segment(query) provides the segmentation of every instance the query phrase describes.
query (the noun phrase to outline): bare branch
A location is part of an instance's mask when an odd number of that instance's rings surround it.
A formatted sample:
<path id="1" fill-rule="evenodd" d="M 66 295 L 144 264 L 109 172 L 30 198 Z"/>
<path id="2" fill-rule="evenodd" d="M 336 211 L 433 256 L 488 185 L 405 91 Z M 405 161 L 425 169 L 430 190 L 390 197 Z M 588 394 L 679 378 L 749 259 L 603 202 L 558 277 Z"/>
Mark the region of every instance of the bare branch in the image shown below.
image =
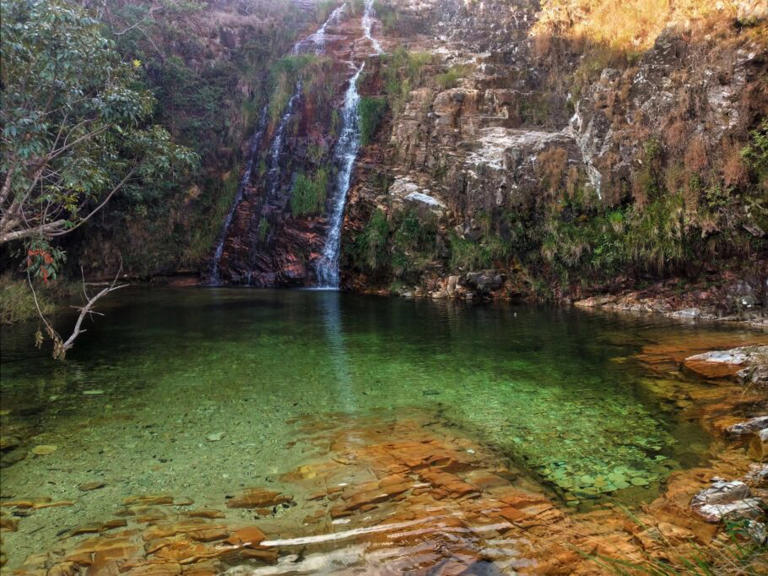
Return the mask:
<path id="1" fill-rule="evenodd" d="M 55 330 L 42 311 L 39 304 L 29 270 L 27 270 L 27 278 L 38 314 L 45 326 L 46 330 L 54 345 L 53 358 L 59 360 L 65 360 L 67 351 L 73 348 L 76 338 L 87 330 L 81 327 L 85 318 L 94 315 L 104 316 L 103 314 L 95 311 L 94 306 L 100 299 L 110 293 L 129 286 L 126 284 L 117 284 L 123 269 L 121 264 L 112 282 L 92 297 L 88 297 L 85 278 L 83 272 L 83 293 L 86 297 L 84 306 L 74 308 L 80 311 L 73 330 L 71 334 L 66 340 Z"/>

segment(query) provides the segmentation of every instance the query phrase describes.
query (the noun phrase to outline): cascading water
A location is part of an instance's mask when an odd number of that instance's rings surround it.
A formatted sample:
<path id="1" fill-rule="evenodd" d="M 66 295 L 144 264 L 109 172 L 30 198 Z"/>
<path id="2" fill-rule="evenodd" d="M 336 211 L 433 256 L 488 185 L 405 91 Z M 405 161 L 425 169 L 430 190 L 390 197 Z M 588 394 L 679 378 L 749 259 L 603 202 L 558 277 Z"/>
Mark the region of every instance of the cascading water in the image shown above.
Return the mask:
<path id="1" fill-rule="evenodd" d="M 303 86 L 301 81 L 297 81 L 294 92 L 288 102 L 277 129 L 269 151 L 269 161 L 267 175 L 267 197 L 269 198 L 274 194 L 279 183 L 280 170 L 279 161 L 282 154 L 282 150 L 286 128 L 294 112 L 296 102 L 301 95 Z"/>
<path id="2" fill-rule="evenodd" d="M 332 205 L 329 215 L 329 228 L 322 254 L 315 266 L 318 284 L 322 288 L 338 288 L 340 283 L 339 272 L 339 261 L 341 233 L 345 205 L 355 161 L 361 145 L 358 112 L 360 98 L 357 88 L 357 83 L 365 65 L 364 63 L 357 68 L 351 79 L 345 97 L 342 113 L 342 132 L 334 152 L 334 160 L 339 169 L 336 184 L 336 192 L 332 199 Z M 369 39 L 377 55 L 382 53 L 381 45 L 371 36 L 373 16 L 373 0 L 366 0 L 362 23 L 364 36 Z"/>
<path id="3" fill-rule="evenodd" d="M 217 286 L 220 282 L 219 271 L 219 266 L 223 251 L 228 231 L 232 221 L 235 212 L 243 197 L 245 191 L 250 181 L 254 162 L 258 154 L 262 139 L 267 126 L 268 108 L 266 105 L 262 109 L 257 127 L 250 141 L 246 169 L 241 180 L 238 190 L 231 207 L 225 219 L 215 251 L 210 273 L 210 283 Z"/>
<path id="4" fill-rule="evenodd" d="M 360 146 L 360 137 L 358 113 L 358 106 L 360 98 L 357 88 L 357 81 L 364 68 L 364 64 L 355 70 L 345 95 L 344 105 L 342 109 L 342 131 L 334 152 L 334 160 L 339 168 L 336 184 L 336 193 L 332 200 L 332 205 L 329 217 L 329 225 L 328 234 L 321 258 L 316 262 L 316 270 L 319 287 L 330 288 L 338 288 L 339 284 L 339 269 L 338 271 L 341 230 L 347 193 L 349 188 L 353 168 Z"/>
<path id="5" fill-rule="evenodd" d="M 307 51 L 308 47 L 313 47 L 316 53 L 321 53 L 324 49 L 326 37 L 326 30 L 328 25 L 332 23 L 336 23 L 340 18 L 346 8 L 346 4 L 342 4 L 331 12 L 329 16 L 320 28 L 316 32 L 294 45 L 292 49 L 292 54 L 296 55 Z"/>
<path id="6" fill-rule="evenodd" d="M 257 127 L 250 142 L 248 160 L 238 191 L 223 224 L 219 239 L 215 250 L 210 272 L 210 284 L 215 286 L 221 284 L 220 271 L 220 263 L 223 253 L 227 235 L 237 208 L 243 197 L 251 178 L 253 166 L 257 156 L 268 122 L 268 106 L 265 105 L 261 113 Z M 267 175 L 267 197 L 273 196 L 279 183 L 279 161 L 282 151 L 285 131 L 293 113 L 296 101 L 300 96 L 303 87 L 299 80 L 292 96 L 287 104 L 270 147 L 269 158 L 269 169 Z M 320 28 L 316 32 L 296 43 L 291 50 L 292 54 L 298 54 L 304 51 L 304 47 L 311 45 L 316 47 L 316 51 L 321 51 L 324 47 L 327 27 L 330 23 L 338 21 L 347 5 L 343 4 L 333 11 Z"/>
<path id="7" fill-rule="evenodd" d="M 374 0 L 366 0 L 364 13 L 362 22 L 365 38 L 369 40 L 376 54 L 379 55 L 383 53 L 380 43 L 372 35 L 373 18 L 375 14 L 373 6 Z"/>

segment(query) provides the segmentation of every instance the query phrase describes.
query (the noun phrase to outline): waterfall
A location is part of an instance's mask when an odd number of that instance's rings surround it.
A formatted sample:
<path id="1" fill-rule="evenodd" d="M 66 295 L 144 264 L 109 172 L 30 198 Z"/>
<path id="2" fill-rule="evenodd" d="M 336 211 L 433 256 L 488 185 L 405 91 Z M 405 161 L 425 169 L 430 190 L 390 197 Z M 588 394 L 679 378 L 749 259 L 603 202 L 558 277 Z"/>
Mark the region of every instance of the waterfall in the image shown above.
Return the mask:
<path id="1" fill-rule="evenodd" d="M 274 195 L 279 183 L 280 169 L 279 162 L 282 152 L 282 147 L 286 128 L 293 114 L 296 102 L 302 94 L 302 83 L 299 79 L 296 84 L 294 92 L 288 102 L 280 121 L 270 148 L 269 155 L 269 160 L 267 176 L 267 198 Z"/>
<path id="2" fill-rule="evenodd" d="M 222 256 L 227 233 L 231 224 L 234 214 L 244 195 L 246 189 L 250 181 L 254 162 L 258 154 L 262 139 L 267 125 L 268 112 L 268 107 L 266 104 L 262 109 L 257 127 L 250 141 L 246 169 L 240 182 L 238 190 L 223 224 L 219 239 L 215 251 L 210 274 L 210 283 L 214 285 L 220 284 L 219 269 L 219 264 Z"/>
<path id="3" fill-rule="evenodd" d="M 369 40 L 376 54 L 379 55 L 383 53 L 380 43 L 372 35 L 373 18 L 375 14 L 373 6 L 374 0 L 365 0 L 365 9 L 362 21 L 362 24 L 365 38 Z"/>
<path id="4" fill-rule="evenodd" d="M 307 45 L 313 46 L 315 53 L 319 54 L 324 50 L 326 35 L 326 29 L 329 24 L 337 22 L 346 8 L 346 4 L 342 4 L 331 12 L 329 16 L 319 29 L 311 35 L 294 45 L 291 52 L 295 56 L 305 51 Z"/>
<path id="5" fill-rule="evenodd" d="M 360 138 L 358 112 L 358 106 L 360 98 L 357 88 L 357 81 L 364 68 L 363 63 L 356 71 L 352 77 L 345 95 L 344 105 L 342 109 L 342 131 L 334 151 L 334 161 L 339 167 L 336 183 L 336 193 L 332 200 L 332 204 L 329 216 L 329 229 L 322 255 L 316 266 L 319 287 L 335 288 L 339 287 L 339 259 L 341 232 L 345 204 L 354 165 L 360 146 Z"/>
<path id="6" fill-rule="evenodd" d="M 357 82 L 365 66 L 364 62 L 354 72 L 346 92 L 342 112 L 342 131 L 334 151 L 334 162 L 340 168 L 336 180 L 335 195 L 331 198 L 332 204 L 329 215 L 329 228 L 322 254 L 315 265 L 317 275 L 318 287 L 329 288 L 338 288 L 340 283 L 339 270 L 339 259 L 341 244 L 341 232 L 345 205 L 355 161 L 361 145 L 360 138 L 358 110 L 360 98 L 357 88 Z M 369 39 L 376 54 L 383 53 L 380 44 L 371 35 L 373 19 L 373 0 L 366 0 L 362 24 L 364 36 Z"/>

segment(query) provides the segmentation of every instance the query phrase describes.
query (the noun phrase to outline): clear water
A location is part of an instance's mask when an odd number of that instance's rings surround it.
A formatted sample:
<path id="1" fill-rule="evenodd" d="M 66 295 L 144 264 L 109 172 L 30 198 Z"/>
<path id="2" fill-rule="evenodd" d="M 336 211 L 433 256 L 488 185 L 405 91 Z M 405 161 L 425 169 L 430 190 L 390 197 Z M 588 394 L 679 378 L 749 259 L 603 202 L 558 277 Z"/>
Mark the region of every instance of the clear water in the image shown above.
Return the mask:
<path id="1" fill-rule="evenodd" d="M 102 308 L 106 316 L 88 328 L 63 364 L 32 348 L 32 325 L 2 332 L 2 422 L 5 433 L 24 428 L 25 449 L 41 444 L 58 446 L 52 455 L 28 458 L 2 470 L 3 498 L 45 494 L 57 499 L 79 499 L 78 483 L 105 478 L 107 486 L 83 499 L 76 511 L 80 521 L 98 516 L 130 494 L 168 492 L 193 498 L 198 505 L 217 501 L 239 487 L 271 482 L 318 454 L 318 448 L 301 443 L 296 424 L 303 417 L 398 418 L 403 415 L 437 421 L 486 446 L 571 503 L 607 497 L 633 502 L 652 497 L 671 470 L 701 463 L 710 441 L 696 424 L 685 421 L 663 392 L 664 385 L 629 358 L 661 332 L 684 339 L 702 330 L 677 324 L 611 318 L 546 308 L 502 306 L 468 307 L 451 303 L 363 297 L 331 291 L 269 291 L 215 288 L 207 289 L 128 289 Z M 77 524 L 71 508 L 52 508 L 37 538 Z M 222 433 L 220 440 L 211 442 L 206 437 Z"/>

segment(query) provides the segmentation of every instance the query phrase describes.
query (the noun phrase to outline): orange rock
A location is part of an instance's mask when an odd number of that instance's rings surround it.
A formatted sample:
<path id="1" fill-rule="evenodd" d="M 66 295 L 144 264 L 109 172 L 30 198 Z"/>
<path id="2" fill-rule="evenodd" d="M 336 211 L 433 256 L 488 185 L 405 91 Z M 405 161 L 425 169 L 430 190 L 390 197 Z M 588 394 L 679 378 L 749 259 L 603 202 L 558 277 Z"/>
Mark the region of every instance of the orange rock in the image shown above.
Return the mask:
<path id="1" fill-rule="evenodd" d="M 16 531 L 18 528 L 19 519 L 9 515 L 3 514 L 0 517 L 0 530 Z"/>
<path id="2" fill-rule="evenodd" d="M 266 535 L 257 527 L 251 526 L 249 527 L 241 528 L 233 532 L 226 541 L 230 544 L 238 546 L 248 546 L 253 547 L 257 545 L 261 542 L 266 539 Z"/>
<path id="3" fill-rule="evenodd" d="M 239 551 L 238 553 L 240 557 L 246 560 L 258 560 L 268 564 L 276 564 L 278 559 L 278 550 L 274 549 L 257 549 L 247 548 Z"/>
<path id="4" fill-rule="evenodd" d="M 169 537 L 178 534 L 182 534 L 213 527 L 203 519 L 195 518 L 190 518 L 179 522 L 159 524 L 148 528 L 143 532 L 142 536 L 145 541 L 156 540 L 154 539 Z"/>
<path id="5" fill-rule="evenodd" d="M 266 490 L 261 488 L 249 488 L 241 493 L 237 496 L 228 500 L 226 504 L 228 508 L 256 508 L 269 507 L 293 501 L 293 496 L 282 494 L 279 492 Z"/>
<path id="6" fill-rule="evenodd" d="M 225 514 L 221 511 L 214 509 L 199 509 L 195 510 L 191 510 L 185 513 L 187 516 L 197 518 L 206 518 L 211 519 L 220 518 L 224 518 Z"/>
<path id="7" fill-rule="evenodd" d="M 101 532 L 102 526 L 103 525 L 94 523 L 92 524 L 85 525 L 72 530 L 71 534 L 72 536 L 91 533 L 97 533 Z"/>
<path id="8" fill-rule="evenodd" d="M 145 495 L 126 498 L 123 502 L 123 504 L 128 506 L 139 505 L 145 506 L 162 505 L 173 505 L 173 496 L 165 494 L 161 494 L 159 495 Z"/>
<path id="9" fill-rule="evenodd" d="M 103 529 L 106 530 L 114 529 L 120 527 L 126 527 L 128 522 L 124 519 L 119 518 L 113 519 L 108 521 L 103 524 Z"/>
<path id="10" fill-rule="evenodd" d="M 164 562 L 160 563 L 149 563 L 137 566 L 123 573 L 126 576 L 176 576 L 182 573 L 182 568 L 179 563 L 171 562 Z"/>
<path id="11" fill-rule="evenodd" d="M 195 540 L 202 542 L 208 542 L 225 539 L 229 536 L 229 531 L 220 527 L 214 527 L 191 532 L 188 534 Z"/>

